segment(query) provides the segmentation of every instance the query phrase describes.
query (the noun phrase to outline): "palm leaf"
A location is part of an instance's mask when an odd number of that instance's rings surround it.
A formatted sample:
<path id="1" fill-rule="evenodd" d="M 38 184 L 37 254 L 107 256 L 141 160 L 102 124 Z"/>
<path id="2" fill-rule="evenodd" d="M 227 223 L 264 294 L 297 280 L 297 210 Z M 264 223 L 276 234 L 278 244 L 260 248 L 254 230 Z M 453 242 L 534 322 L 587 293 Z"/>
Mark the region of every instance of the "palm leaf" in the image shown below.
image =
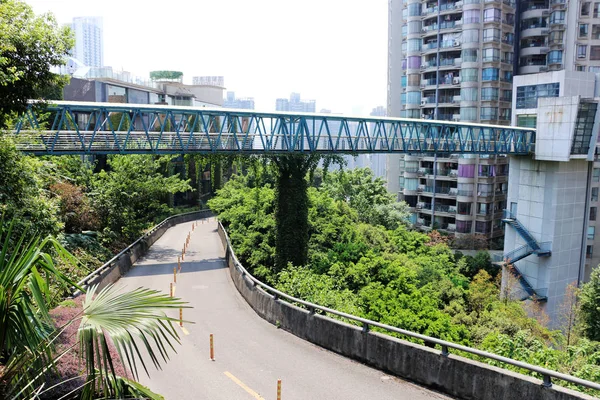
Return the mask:
<path id="1" fill-rule="evenodd" d="M 165 310 L 187 307 L 185 302 L 154 290 L 139 288 L 129 292 L 120 292 L 111 284 L 97 293 L 97 286 L 90 288 L 83 305 L 83 314 L 78 333 L 81 357 L 85 364 L 88 377 L 83 398 L 91 398 L 92 393 L 98 388 L 107 396 L 119 397 L 123 395 L 114 372 L 112 357 L 108 349 L 108 339 L 112 341 L 122 362 L 132 373 L 135 379 L 139 377 L 137 365 L 140 363 L 147 375 L 146 358 L 150 359 L 155 368 L 160 369 L 161 363 L 169 359 L 168 347 L 175 351 L 173 342 L 180 344 L 180 338 L 173 324 L 177 319 L 167 316 Z"/>
<path id="2" fill-rule="evenodd" d="M 53 257 L 67 264 L 76 265 L 78 261 L 52 237 L 42 238 L 34 234 L 29 240 L 27 231 L 17 238 L 13 238 L 14 218 L 6 228 L 3 216 L 0 220 L 0 242 L 2 246 L 0 253 L 0 363 L 13 366 L 4 369 L 0 380 L 12 384 L 28 379 L 34 379 L 38 374 L 32 371 L 46 370 L 52 359 L 52 347 L 47 345 L 52 339 L 52 334 L 55 330 L 48 313 L 48 304 L 50 300 L 49 280 L 55 280 L 65 287 L 78 287 L 54 265 Z M 25 364 L 14 361 L 27 358 L 32 364 Z M 10 371 L 10 380 L 6 377 Z"/>

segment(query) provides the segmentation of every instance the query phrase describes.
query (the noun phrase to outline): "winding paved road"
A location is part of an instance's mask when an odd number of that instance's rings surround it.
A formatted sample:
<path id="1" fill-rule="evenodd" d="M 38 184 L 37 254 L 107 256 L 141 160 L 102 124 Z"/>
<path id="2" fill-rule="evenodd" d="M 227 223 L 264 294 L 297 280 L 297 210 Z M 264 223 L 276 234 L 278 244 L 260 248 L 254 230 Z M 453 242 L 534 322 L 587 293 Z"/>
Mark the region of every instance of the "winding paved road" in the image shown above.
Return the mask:
<path id="1" fill-rule="evenodd" d="M 282 400 L 301 400 L 406 399 L 415 400 L 451 398 L 388 375 L 304 341 L 287 332 L 278 329 L 258 316 L 238 293 L 232 282 L 224 261 L 224 253 L 217 231 L 216 219 L 201 222 L 191 236 L 191 241 L 181 271 L 177 276 L 176 295 L 189 302 L 193 309 L 184 310 L 184 318 L 196 322 L 184 326 L 189 334 L 182 334 L 182 344 L 161 371 L 149 369 L 151 377 L 140 375 L 141 382 L 170 400 L 190 399 L 229 400 L 276 399 L 277 378 L 282 380 Z M 131 289 L 141 286 L 167 291 L 173 279 L 173 271 L 187 235 L 191 228 L 191 222 L 172 227 L 155 243 L 147 254 L 119 283 Z M 209 333 L 215 334 L 215 362 L 209 359 Z"/>

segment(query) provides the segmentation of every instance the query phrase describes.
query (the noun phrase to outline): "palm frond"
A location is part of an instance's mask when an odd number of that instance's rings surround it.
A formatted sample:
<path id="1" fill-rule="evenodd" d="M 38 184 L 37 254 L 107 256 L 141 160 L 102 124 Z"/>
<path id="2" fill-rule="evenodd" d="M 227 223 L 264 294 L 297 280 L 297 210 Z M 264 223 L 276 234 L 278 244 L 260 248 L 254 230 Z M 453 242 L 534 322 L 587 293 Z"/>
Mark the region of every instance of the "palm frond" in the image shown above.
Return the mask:
<path id="1" fill-rule="evenodd" d="M 169 359 L 168 347 L 175 351 L 173 343 L 180 343 L 180 338 L 173 324 L 177 319 L 166 315 L 165 310 L 186 307 L 187 303 L 157 291 L 144 288 L 138 288 L 129 292 L 120 292 L 113 286 L 108 286 L 97 293 L 97 286 L 93 286 L 87 293 L 83 306 L 83 315 L 78 332 L 78 339 L 80 347 L 80 355 L 85 363 L 89 384 L 85 390 L 91 393 L 94 388 L 102 390 L 107 395 L 118 397 L 121 393 L 119 387 L 115 386 L 116 378 L 114 371 L 112 357 L 108 349 L 108 339 L 112 341 L 123 364 L 128 367 L 135 379 L 139 376 L 137 366 L 139 362 L 146 373 L 149 375 L 145 359 L 149 358 L 156 369 L 161 369 L 161 363 Z"/>

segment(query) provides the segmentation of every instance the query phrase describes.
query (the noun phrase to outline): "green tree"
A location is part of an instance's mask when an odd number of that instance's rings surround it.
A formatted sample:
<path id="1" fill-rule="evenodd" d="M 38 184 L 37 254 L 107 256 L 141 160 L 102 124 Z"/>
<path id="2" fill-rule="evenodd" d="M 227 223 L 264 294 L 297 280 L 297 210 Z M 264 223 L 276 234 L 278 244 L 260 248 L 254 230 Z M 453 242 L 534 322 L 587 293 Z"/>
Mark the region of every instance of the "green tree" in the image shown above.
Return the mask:
<path id="1" fill-rule="evenodd" d="M 322 188 L 334 199 L 347 202 L 351 207 L 358 211 L 360 221 L 376 225 L 382 225 L 388 229 L 395 229 L 401 225 L 407 225 L 409 216 L 409 206 L 404 202 L 396 202 L 393 195 L 388 192 L 384 180 L 380 178 L 375 178 L 370 168 L 361 168 L 348 171 L 342 170 L 327 174 Z"/>
<path id="2" fill-rule="evenodd" d="M 600 341 L 600 268 L 596 267 L 592 272 L 590 277 L 590 281 L 583 285 L 580 294 L 580 301 L 581 319 L 585 336 L 592 340 Z"/>
<path id="3" fill-rule="evenodd" d="M 0 3 L 0 129 L 6 128 L 9 117 L 14 113 L 23 112 L 26 108 L 28 99 L 40 99 L 45 94 L 53 93 L 52 88 L 63 85 L 65 80 L 49 70 L 52 66 L 62 64 L 69 51 L 73 47 L 74 42 L 69 28 L 59 26 L 51 14 L 36 16 L 30 6 L 19 0 L 5 0 Z M 55 98 L 55 93 L 50 96 Z"/>
<path id="4" fill-rule="evenodd" d="M 55 178 L 51 174 L 51 164 L 37 158 L 25 156 L 16 149 L 13 142 L 8 137 L 0 136 L 0 214 L 15 216 L 16 224 L 14 231 L 19 235 L 28 230 L 35 231 L 42 235 L 56 234 L 63 228 L 58 216 L 59 209 L 57 201 L 49 196 L 48 187 Z"/>
<path id="5" fill-rule="evenodd" d="M 109 242 L 119 240 L 121 246 L 134 240 L 152 223 L 154 219 L 163 217 L 169 212 L 168 201 L 168 195 L 191 190 L 188 182 L 181 179 L 177 176 L 164 176 L 161 172 L 164 168 L 164 164 L 170 162 L 171 158 L 166 156 L 157 158 L 146 155 L 131 155 L 127 156 L 113 156 L 108 159 L 109 171 L 104 170 L 93 176 L 91 195 L 92 202 L 98 213 L 105 231 L 105 237 Z"/>

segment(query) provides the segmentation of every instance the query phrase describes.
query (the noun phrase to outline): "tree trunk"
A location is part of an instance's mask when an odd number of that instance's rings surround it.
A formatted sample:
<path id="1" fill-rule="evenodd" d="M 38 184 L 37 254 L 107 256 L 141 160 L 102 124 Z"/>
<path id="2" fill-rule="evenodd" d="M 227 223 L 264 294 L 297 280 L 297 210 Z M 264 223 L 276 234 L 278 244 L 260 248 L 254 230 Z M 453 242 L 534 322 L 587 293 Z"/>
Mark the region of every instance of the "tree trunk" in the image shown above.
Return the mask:
<path id="1" fill-rule="evenodd" d="M 309 204 L 307 190 L 308 185 L 305 178 L 307 164 L 304 156 L 282 156 L 278 160 L 279 173 L 276 190 L 276 243 L 275 268 L 277 272 L 282 270 L 290 263 L 296 266 L 302 266 L 307 263 L 308 255 L 308 208 Z"/>

